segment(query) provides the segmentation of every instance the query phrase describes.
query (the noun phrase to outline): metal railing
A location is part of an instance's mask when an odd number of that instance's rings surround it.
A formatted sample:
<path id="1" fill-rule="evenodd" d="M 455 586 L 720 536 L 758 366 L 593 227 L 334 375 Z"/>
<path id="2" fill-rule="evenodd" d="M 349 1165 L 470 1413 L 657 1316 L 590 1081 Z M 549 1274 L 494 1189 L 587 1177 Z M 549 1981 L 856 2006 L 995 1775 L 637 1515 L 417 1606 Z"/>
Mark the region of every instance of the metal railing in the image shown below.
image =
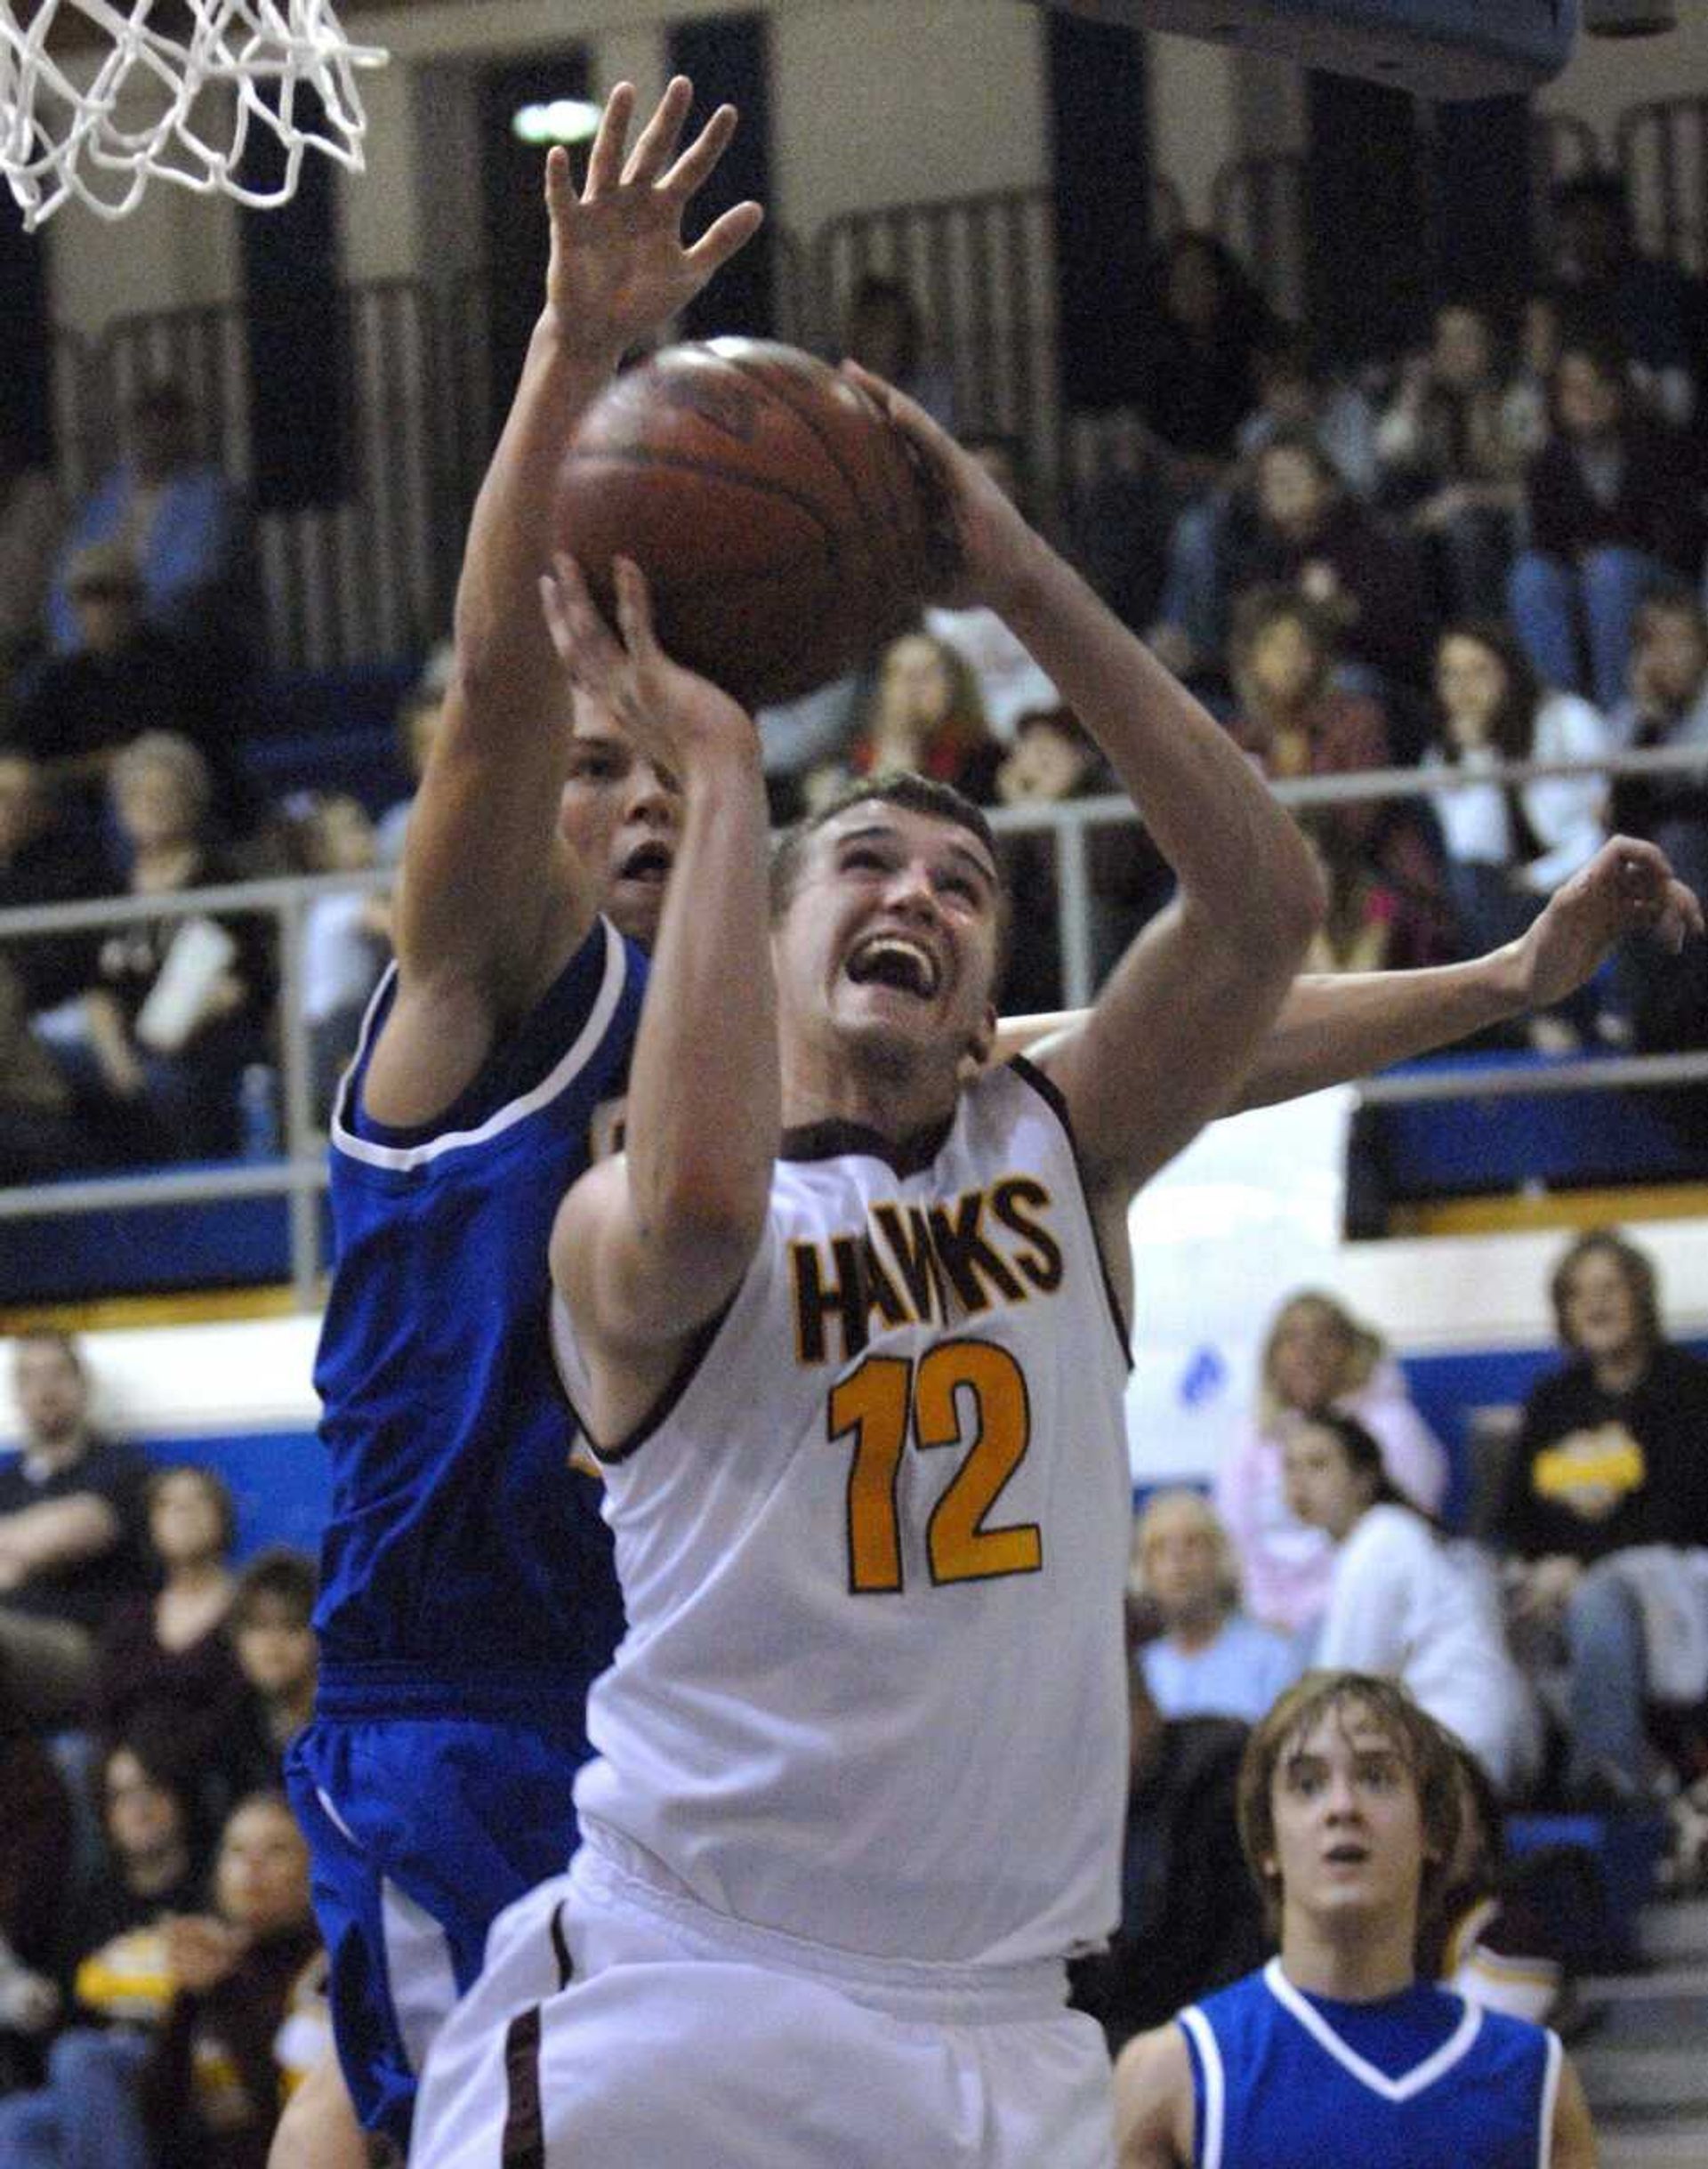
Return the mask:
<path id="1" fill-rule="evenodd" d="M 0 943 L 173 917 L 242 914 L 269 916 L 277 927 L 279 973 L 278 1049 L 282 1087 L 284 1155 L 278 1162 L 118 1174 L 0 1189 L 0 1222 L 55 1218 L 111 1209 L 148 1209 L 219 1200 L 279 1197 L 289 1203 L 291 1283 L 299 1306 L 313 1308 L 320 1289 L 320 1200 L 327 1184 L 324 1138 L 315 1125 L 308 1028 L 302 1012 L 302 934 L 309 907 L 321 896 L 378 891 L 395 883 L 394 871 L 377 869 L 367 873 L 258 881 L 168 895 L 154 894 L 0 912 Z M 1360 1093 L 1372 1105 L 1585 1090 L 1652 1089 L 1708 1082 L 1708 1053 L 1598 1057 L 1502 1070 L 1447 1065 L 1430 1072 L 1366 1080 Z M 1090 840 L 1095 831 L 1137 825 L 1130 802 L 1110 794 L 1046 806 L 993 808 L 991 824 L 999 835 L 1052 838 L 1064 1006 L 1082 1007 L 1095 990 Z M 1281 781 L 1272 786 L 1278 800 L 1298 810 L 1362 802 L 1427 798 L 1453 786 L 1450 773 L 1411 768 Z M 1630 753 L 1602 762 L 1503 763 L 1476 772 L 1478 785 L 1517 783 L 1544 777 L 1682 774 L 1708 783 L 1708 748 Z"/>

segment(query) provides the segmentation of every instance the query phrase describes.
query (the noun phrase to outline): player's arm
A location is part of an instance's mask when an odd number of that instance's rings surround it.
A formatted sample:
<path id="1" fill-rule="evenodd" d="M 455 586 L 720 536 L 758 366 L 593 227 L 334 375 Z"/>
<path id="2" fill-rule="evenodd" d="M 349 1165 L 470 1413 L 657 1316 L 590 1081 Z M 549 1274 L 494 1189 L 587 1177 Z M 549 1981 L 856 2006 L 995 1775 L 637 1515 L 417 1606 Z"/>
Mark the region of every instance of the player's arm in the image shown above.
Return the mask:
<path id="1" fill-rule="evenodd" d="M 1228 734 L 1100 601 L 1081 577 L 1029 527 L 982 468 L 910 402 L 874 387 L 941 473 L 948 490 L 967 590 L 1000 612 L 1108 758 L 1177 879 L 1177 899 L 1143 931 L 1108 978 L 1084 1024 L 1054 1043 L 1041 1058 L 1067 1100 L 1079 1148 L 1101 1205 L 1123 1207 L 1133 1190 L 1231 1100 L 1289 986 L 1325 905 L 1322 876 L 1299 829 Z"/>
<path id="2" fill-rule="evenodd" d="M 1194 2092 L 1189 2052 L 1183 2031 L 1176 2022 L 1135 2037 L 1122 2051 L 1116 2064 L 1115 2081 L 1118 2169 L 1188 2169 L 1194 2152 Z"/>
<path id="3" fill-rule="evenodd" d="M 524 1010 L 544 989 L 592 922 L 603 869 L 576 867 L 557 836 L 557 811 L 568 755 L 569 690 L 540 614 L 538 583 L 552 560 L 553 496 L 564 446 L 578 418 L 608 382 L 625 350 L 673 317 L 759 226 L 761 213 L 750 202 L 724 214 L 691 248 L 681 241 L 681 222 L 697 190 L 716 165 L 737 124 L 733 108 L 721 107 L 690 146 L 677 153 L 693 90 L 675 77 L 631 150 L 627 146 L 635 96 L 627 84 L 613 89 L 591 152 L 585 186 L 577 197 L 562 149 L 549 153 L 544 174 L 552 245 L 544 308 L 531 338 L 512 407 L 475 506 L 455 603 L 454 665 L 441 726 L 411 818 L 394 921 L 401 987 L 369 1077 L 370 1102 L 383 1119 L 424 1121 L 455 1094 L 484 1057 L 498 1019 Z"/>
<path id="4" fill-rule="evenodd" d="M 552 601 L 575 681 L 614 711 L 649 757 L 673 770 L 683 788 L 682 824 L 629 1076 L 625 1152 L 578 1181 L 560 1206 L 551 1246 L 554 1281 L 568 1303 L 594 1373 L 596 1405 L 584 1411 L 595 1438 L 631 1429 L 630 1403 L 644 1410 L 673 1371 L 687 1339 L 734 1294 L 762 1230 L 781 1124 L 781 1088 L 769 917 L 769 822 L 758 733 L 750 717 L 727 694 L 667 661 L 654 640 L 644 580 L 632 563 L 616 561 L 620 641 L 602 624 L 575 568 L 562 559 Z"/>
<path id="5" fill-rule="evenodd" d="M 1588 980 L 1621 939 L 1641 933 L 1674 949 L 1703 931 L 1702 906 L 1653 843 L 1616 836 L 1557 891 L 1523 938 L 1463 964 L 1414 971 L 1297 977 L 1226 1113 L 1276 1103 L 1373 1073 L 1397 1062 L 1436 1051 L 1488 1026 L 1558 1004 Z M 1004 1019 L 998 1036 L 995 1060 L 1027 1052 L 1082 1022 L 1087 1012 L 1073 1011 Z"/>
<path id="6" fill-rule="evenodd" d="M 1549 2169 L 1597 2169 L 1598 2148 L 1592 2120 L 1582 2084 L 1569 2057 L 1562 2060 L 1548 2157 Z"/>

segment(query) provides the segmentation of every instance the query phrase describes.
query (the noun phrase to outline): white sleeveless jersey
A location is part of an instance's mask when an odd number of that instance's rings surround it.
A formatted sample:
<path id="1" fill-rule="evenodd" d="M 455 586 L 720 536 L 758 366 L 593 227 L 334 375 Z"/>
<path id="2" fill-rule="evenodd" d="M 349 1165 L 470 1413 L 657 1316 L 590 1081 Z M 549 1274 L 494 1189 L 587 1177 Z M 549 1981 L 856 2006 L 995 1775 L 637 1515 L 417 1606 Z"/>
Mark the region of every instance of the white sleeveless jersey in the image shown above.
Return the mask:
<path id="1" fill-rule="evenodd" d="M 576 1786 L 578 1814 L 640 1847 L 703 1903 L 741 1920 L 874 1957 L 995 1964 L 1054 1957 L 1103 1940 L 1116 1925 L 1128 1743 L 1122 1608 L 1132 1506 L 1123 1410 L 1127 1351 L 1056 1093 L 1019 1062 L 980 1078 L 922 1163 L 892 1165 L 881 1140 L 839 1123 L 787 1135 L 760 1246 L 731 1306 L 644 1432 L 608 1451 L 606 1497 L 629 1625 L 613 1666 L 592 1690 L 588 1730 L 598 1754 Z M 586 1372 L 561 1302 L 553 1326 L 570 1399 L 584 1404 Z"/>

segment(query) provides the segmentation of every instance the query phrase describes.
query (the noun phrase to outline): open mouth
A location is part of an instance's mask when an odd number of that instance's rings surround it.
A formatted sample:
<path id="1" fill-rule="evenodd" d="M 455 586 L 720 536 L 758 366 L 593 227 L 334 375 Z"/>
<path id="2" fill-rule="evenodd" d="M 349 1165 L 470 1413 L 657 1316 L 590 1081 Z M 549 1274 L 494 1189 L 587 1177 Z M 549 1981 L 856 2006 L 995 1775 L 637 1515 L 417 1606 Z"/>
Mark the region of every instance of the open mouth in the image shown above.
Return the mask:
<path id="1" fill-rule="evenodd" d="M 623 880 L 663 883 L 668 877 L 673 863 L 673 854 L 665 843 L 655 841 L 640 844 L 622 862 L 618 877 Z"/>
<path id="2" fill-rule="evenodd" d="M 1355 1867 L 1365 1865 L 1368 1859 L 1368 1849 L 1358 1844 L 1344 1843 L 1327 1850 L 1323 1857 L 1329 1865 Z"/>
<path id="3" fill-rule="evenodd" d="M 849 978 L 856 985 L 881 984 L 921 1000 L 930 1000 L 938 991 L 940 975 L 936 959 L 921 945 L 901 936 L 882 933 L 864 942 L 850 955 L 846 968 Z"/>

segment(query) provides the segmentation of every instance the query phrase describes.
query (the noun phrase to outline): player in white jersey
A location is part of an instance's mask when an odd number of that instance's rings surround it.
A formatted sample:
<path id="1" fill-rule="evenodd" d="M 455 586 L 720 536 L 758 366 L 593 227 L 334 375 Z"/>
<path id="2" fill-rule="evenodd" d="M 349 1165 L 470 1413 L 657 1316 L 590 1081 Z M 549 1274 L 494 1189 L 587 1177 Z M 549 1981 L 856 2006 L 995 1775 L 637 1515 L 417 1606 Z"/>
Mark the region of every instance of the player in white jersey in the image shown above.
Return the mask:
<path id="1" fill-rule="evenodd" d="M 1116 2066 L 1121 2169 L 1594 2169 L 1595 2137 L 1579 2082 L 1552 2033 L 1417 1979 L 1418 1919 L 1438 1899 L 1458 1840 L 1462 1798 L 1454 1743 L 1396 1683 L 1358 1673 L 1313 1672 L 1281 1697 L 1249 1740 L 1237 1788 L 1241 1843 L 1280 1940 L 1278 1958 L 1125 2047 Z"/>
<path id="2" fill-rule="evenodd" d="M 584 1841 L 575 1864 L 495 1924 L 486 1968 L 430 2056 L 412 2158 L 426 2168 L 588 2157 L 626 2169 L 865 2169 L 898 2162 L 1105 2169 L 1113 2158 L 1112 2092 L 1100 2029 L 1065 2007 L 1065 1956 L 1114 1927 L 1126 1750 L 1121 1605 L 1130 1512 L 1121 1407 L 1131 1270 L 1124 1221 L 1134 1189 L 1231 1097 L 1319 919 L 1322 887 L 1303 839 L 1221 731 L 1025 523 L 979 467 L 911 407 L 878 388 L 944 474 L 958 520 L 968 599 L 995 606 L 1095 735 L 1179 876 L 1179 900 L 1134 943 L 1084 1022 L 1026 1068 L 963 1076 L 989 1048 L 1003 910 L 993 842 L 978 810 L 917 778 L 864 787 L 785 845 L 769 885 L 757 734 L 737 706 L 657 653 L 639 573 L 619 564 L 620 645 L 600 625 L 572 567 L 561 573 L 574 674 L 682 780 L 683 824 L 631 1074 L 626 1149 L 571 1188 L 553 1236 L 560 1368 L 605 1473 L 630 1630 L 589 1705 L 596 1759 L 576 1787 Z"/>

